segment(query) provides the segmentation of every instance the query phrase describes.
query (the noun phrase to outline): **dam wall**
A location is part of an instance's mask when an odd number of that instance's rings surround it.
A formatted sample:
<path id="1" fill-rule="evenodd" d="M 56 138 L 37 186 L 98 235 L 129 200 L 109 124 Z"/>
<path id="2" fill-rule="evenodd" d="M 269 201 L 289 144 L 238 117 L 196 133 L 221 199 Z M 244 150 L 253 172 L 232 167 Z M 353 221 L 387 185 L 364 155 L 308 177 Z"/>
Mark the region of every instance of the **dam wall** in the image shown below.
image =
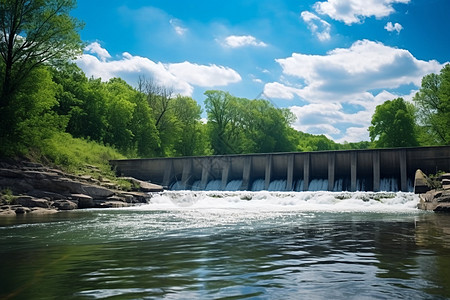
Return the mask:
<path id="1" fill-rule="evenodd" d="M 217 190 L 226 190 L 231 181 L 239 185 L 234 189 L 242 190 L 259 190 L 300 191 L 318 190 L 339 191 L 378 191 L 382 190 L 405 191 L 410 191 L 416 170 L 420 169 L 427 174 L 434 174 L 440 171 L 450 171 L 450 145 L 439 147 L 427 147 L 359 150 L 311 152 L 279 153 L 235 155 L 185 157 L 117 160 L 110 161 L 119 175 L 128 176 L 162 185 L 169 188 L 176 184 L 177 189 L 188 189 L 204 190 L 213 181 Z M 282 182 L 277 187 L 273 182 Z"/>

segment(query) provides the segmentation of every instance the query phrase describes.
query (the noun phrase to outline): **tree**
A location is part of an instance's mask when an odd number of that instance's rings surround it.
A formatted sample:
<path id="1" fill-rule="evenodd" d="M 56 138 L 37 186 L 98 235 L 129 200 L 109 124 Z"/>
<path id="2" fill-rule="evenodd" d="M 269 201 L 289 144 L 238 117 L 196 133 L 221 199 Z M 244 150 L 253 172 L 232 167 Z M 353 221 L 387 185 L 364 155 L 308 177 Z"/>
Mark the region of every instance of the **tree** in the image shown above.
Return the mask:
<path id="1" fill-rule="evenodd" d="M 417 92 L 413 99 L 418 109 L 418 118 L 424 132 L 422 136 L 426 140 L 427 144 L 450 144 L 450 134 L 448 128 L 450 128 L 450 64 L 448 64 L 441 70 L 440 74 L 430 74 L 425 76 L 422 80 L 421 88 L 418 93 Z"/>
<path id="2" fill-rule="evenodd" d="M 81 50 L 81 41 L 77 31 L 81 27 L 80 23 L 69 15 L 70 10 L 75 7 L 76 0 L 1 0 L 0 5 L 0 53 L 2 66 L 0 107 L 4 107 L 8 105 L 12 95 L 24 81 L 33 69 L 47 62 L 53 64 L 75 57 Z"/>
<path id="3" fill-rule="evenodd" d="M 376 111 L 372 117 L 371 125 L 369 128 L 369 133 L 372 142 L 375 142 L 375 146 L 379 148 L 390 147 L 400 147 L 417 146 L 418 144 L 416 136 L 414 113 L 412 110 L 402 98 L 398 98 L 393 100 L 389 100 L 376 107 Z"/>
<path id="4" fill-rule="evenodd" d="M 222 154 L 240 153 L 239 148 L 239 144 L 243 145 L 244 141 L 238 139 L 239 132 L 237 126 L 239 121 L 236 114 L 238 108 L 237 99 L 227 92 L 213 90 L 205 92 L 206 98 L 204 102 L 208 118 L 208 128 L 211 146 L 215 154 L 223 155 Z"/>
<path id="5" fill-rule="evenodd" d="M 177 120 L 178 127 L 180 128 L 178 137 L 173 146 L 174 155 L 186 156 L 203 155 L 208 153 L 208 149 L 207 140 L 203 129 L 204 125 L 201 121 L 201 108 L 193 98 L 182 96 L 177 96 L 173 102 L 173 109 L 172 111 Z"/>

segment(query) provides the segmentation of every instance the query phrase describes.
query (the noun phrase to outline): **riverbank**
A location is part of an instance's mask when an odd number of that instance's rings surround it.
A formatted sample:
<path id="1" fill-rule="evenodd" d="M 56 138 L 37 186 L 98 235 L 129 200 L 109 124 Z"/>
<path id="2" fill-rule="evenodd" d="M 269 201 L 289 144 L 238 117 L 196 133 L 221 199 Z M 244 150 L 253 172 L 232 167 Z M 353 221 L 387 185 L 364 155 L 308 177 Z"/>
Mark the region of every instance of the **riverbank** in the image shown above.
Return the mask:
<path id="1" fill-rule="evenodd" d="M 147 192 L 155 192 L 164 190 L 161 186 L 142 181 L 129 177 L 121 177 L 114 181 L 100 175 L 102 173 L 94 166 L 88 166 L 95 176 L 85 174 L 81 175 L 67 173 L 57 168 L 46 166 L 42 164 L 28 161 L 2 160 L 0 164 L 0 215 L 43 214 L 49 214 L 69 210 L 88 208 L 100 208 L 123 207 L 149 202 L 150 196 Z"/>
<path id="2" fill-rule="evenodd" d="M 424 174 L 421 170 L 417 170 L 415 174 L 415 182 L 414 193 L 419 194 L 420 200 L 418 204 L 418 208 L 424 210 L 428 210 L 438 212 L 450 212 L 450 173 L 444 173 L 431 177 Z"/>

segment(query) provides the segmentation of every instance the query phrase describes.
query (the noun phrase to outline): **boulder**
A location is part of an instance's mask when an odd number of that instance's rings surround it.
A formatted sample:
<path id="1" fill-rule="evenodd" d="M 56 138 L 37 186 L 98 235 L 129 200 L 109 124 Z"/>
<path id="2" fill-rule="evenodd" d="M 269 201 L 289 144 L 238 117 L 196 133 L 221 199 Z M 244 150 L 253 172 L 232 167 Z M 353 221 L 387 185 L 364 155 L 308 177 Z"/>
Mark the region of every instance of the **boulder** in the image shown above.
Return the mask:
<path id="1" fill-rule="evenodd" d="M 120 201 L 96 201 L 97 203 L 97 207 L 106 208 L 118 208 L 127 207 L 128 205 L 127 203 Z"/>
<path id="2" fill-rule="evenodd" d="M 140 191 L 145 192 L 159 192 L 163 191 L 163 187 L 159 185 L 136 179 L 137 178 L 129 177 L 120 177 L 120 179 L 126 180 L 137 186 Z"/>
<path id="3" fill-rule="evenodd" d="M 450 173 L 445 173 L 441 175 L 440 174 L 441 180 L 446 180 L 444 179 L 449 180 L 450 180 Z"/>
<path id="4" fill-rule="evenodd" d="M 21 207 L 18 207 L 14 210 L 16 214 L 24 214 L 32 211 L 31 210 L 31 209 L 27 207 L 19 206 Z"/>
<path id="5" fill-rule="evenodd" d="M 414 193 L 417 194 L 421 194 L 425 193 L 430 190 L 431 190 L 431 188 L 428 183 L 427 176 L 419 169 L 418 169 L 415 174 L 414 187 Z"/>
<path id="6" fill-rule="evenodd" d="M 78 207 L 79 208 L 91 208 L 95 207 L 95 204 L 93 199 L 91 196 L 83 194 L 72 194 L 68 197 L 71 201 L 72 199 L 76 201 L 77 201 Z"/>
<path id="7" fill-rule="evenodd" d="M 39 199 L 29 196 L 18 196 L 14 201 L 16 204 L 21 205 L 25 207 L 34 207 L 49 208 L 50 206 L 50 204 L 48 200 L 43 199 Z"/>
<path id="8" fill-rule="evenodd" d="M 72 201 L 68 200 L 56 200 L 55 202 L 54 200 L 53 206 L 60 210 L 71 210 L 76 209 L 78 208 L 78 204 Z"/>

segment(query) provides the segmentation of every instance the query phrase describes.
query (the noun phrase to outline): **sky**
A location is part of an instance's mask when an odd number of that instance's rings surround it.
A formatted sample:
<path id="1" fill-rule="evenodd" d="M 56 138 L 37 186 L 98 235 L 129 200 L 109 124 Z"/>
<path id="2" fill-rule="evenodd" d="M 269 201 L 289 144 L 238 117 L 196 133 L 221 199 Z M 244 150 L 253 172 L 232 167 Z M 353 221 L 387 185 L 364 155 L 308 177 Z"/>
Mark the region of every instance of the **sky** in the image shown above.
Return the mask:
<path id="1" fill-rule="evenodd" d="M 106 81 L 114 77 L 121 77 L 134 87 L 140 75 L 159 84 L 173 89 L 175 93 L 192 97 L 203 107 L 206 90 L 223 90 L 237 97 L 270 100 L 275 107 L 290 109 L 298 118 L 292 125 L 295 129 L 312 134 L 323 134 L 337 142 L 355 142 L 369 140 L 368 128 L 376 107 L 385 101 L 401 97 L 410 102 L 419 89 L 422 77 L 431 73 L 438 73 L 444 65 L 450 61 L 450 0 L 229 0 L 225 1 L 205 0 L 78 0 L 77 8 L 72 11 L 73 16 L 84 22 L 85 26 L 79 34 L 86 45 L 83 55 L 76 60 L 77 65 L 90 77 L 101 78 Z"/>

